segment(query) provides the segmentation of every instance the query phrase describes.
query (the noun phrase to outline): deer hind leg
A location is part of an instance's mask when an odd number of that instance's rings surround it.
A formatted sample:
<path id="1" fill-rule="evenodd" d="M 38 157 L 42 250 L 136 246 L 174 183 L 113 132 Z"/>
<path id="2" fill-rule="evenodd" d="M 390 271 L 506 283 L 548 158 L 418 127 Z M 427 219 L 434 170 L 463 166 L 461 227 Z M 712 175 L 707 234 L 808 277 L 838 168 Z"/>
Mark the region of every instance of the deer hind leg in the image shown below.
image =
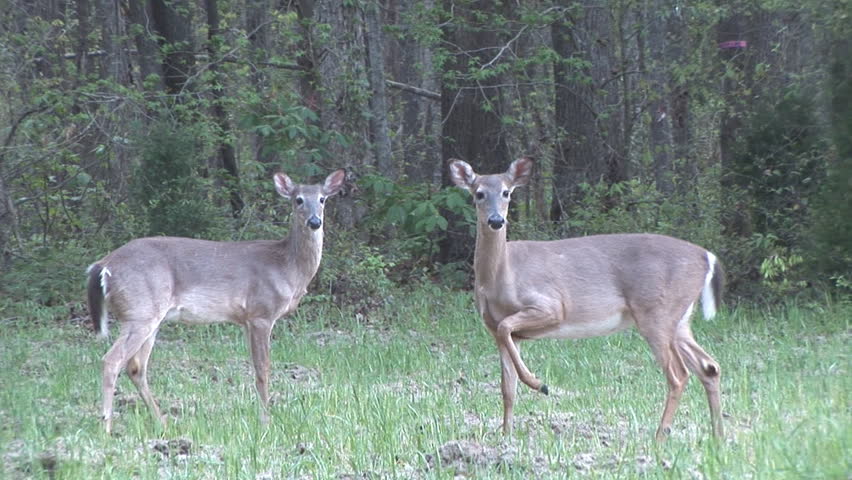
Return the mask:
<path id="1" fill-rule="evenodd" d="M 720 439 L 723 435 L 723 429 L 721 413 L 720 388 L 720 380 L 721 370 L 719 364 L 696 343 L 690 330 L 688 323 L 682 323 L 678 329 L 675 344 L 689 370 L 699 378 L 703 385 L 707 396 L 714 435 Z"/>
<path id="2" fill-rule="evenodd" d="M 503 402 L 503 423 L 502 428 L 504 436 L 511 436 L 513 428 L 513 411 L 517 390 L 518 375 L 507 348 L 498 343 L 498 349 L 500 354 L 501 368 L 501 390 Z M 513 342 L 516 348 L 518 348 L 517 342 Z"/>
<path id="3" fill-rule="evenodd" d="M 166 419 L 161 413 L 156 401 L 150 391 L 147 380 L 147 370 L 149 358 L 156 339 L 156 330 L 147 340 L 133 357 L 132 356 L 128 362 L 126 369 L 127 373 L 139 392 L 154 418 L 161 423 L 164 428 L 166 427 Z"/>
<path id="4" fill-rule="evenodd" d="M 671 332 L 660 328 L 660 324 L 648 324 L 638 323 L 640 333 L 648 343 L 658 364 L 661 368 L 667 380 L 668 390 L 660 423 L 655 435 L 656 441 L 663 441 L 670 433 L 673 419 L 678 407 L 689 378 L 689 372 L 673 341 Z"/>
<path id="5" fill-rule="evenodd" d="M 104 425 L 106 433 L 111 433 L 114 394 L 117 379 L 120 373 L 128 363 L 130 359 L 136 355 L 152 334 L 156 332 L 156 328 L 138 328 L 131 322 L 123 323 L 121 332 L 117 340 L 103 358 L 103 384 L 102 391 L 103 397 L 102 410 Z"/>
<path id="6" fill-rule="evenodd" d="M 254 367 L 256 388 L 260 405 L 260 422 L 265 425 L 269 423 L 269 415 L 268 411 L 269 395 L 268 391 L 269 381 L 270 359 L 270 341 L 272 326 L 270 322 L 258 322 L 247 327 L 247 334 L 250 353 Z"/>

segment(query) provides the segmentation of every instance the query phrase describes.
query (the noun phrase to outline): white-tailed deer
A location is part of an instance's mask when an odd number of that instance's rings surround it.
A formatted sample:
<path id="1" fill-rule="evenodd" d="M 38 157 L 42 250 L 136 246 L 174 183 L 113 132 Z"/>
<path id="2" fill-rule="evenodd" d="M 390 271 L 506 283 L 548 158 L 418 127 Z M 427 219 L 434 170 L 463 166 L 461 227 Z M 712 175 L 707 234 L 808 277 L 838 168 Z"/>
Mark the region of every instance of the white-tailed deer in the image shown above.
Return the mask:
<path id="1" fill-rule="evenodd" d="M 720 406 L 720 366 L 694 340 L 690 327 L 690 318 L 695 303 L 700 296 L 705 318 L 713 317 L 719 305 L 723 279 L 722 267 L 712 253 L 691 243 L 666 236 L 647 234 L 600 235 L 552 241 L 507 241 L 505 224 L 511 194 L 514 188 L 526 184 L 532 169 L 532 160 L 522 158 L 515 161 L 504 174 L 477 175 L 467 163 L 456 159 L 450 163 L 451 178 L 457 186 L 468 190 L 473 196 L 478 217 L 474 264 L 476 305 L 488 330 L 496 340 L 502 366 L 503 432 L 511 435 L 513 410 L 518 378 L 532 389 L 548 394 L 548 387 L 532 374 L 521 359 L 518 344 L 521 340 L 544 338 L 585 338 L 611 334 L 635 325 L 649 345 L 668 382 L 668 395 L 656 437 L 660 441 L 667 435 L 690 372 L 699 377 L 706 391 L 714 435 L 721 437 L 723 433 Z"/>
<path id="2" fill-rule="evenodd" d="M 270 335 L 276 320 L 297 307 L 320 264 L 323 244 L 323 213 L 326 199 L 340 191 L 346 172 L 339 170 L 329 175 L 322 185 L 298 185 L 281 172 L 274 175 L 275 187 L 280 195 L 292 201 L 293 212 L 288 237 L 279 241 L 218 242 L 174 237 L 152 237 L 133 240 L 91 265 L 88 270 L 88 304 L 95 328 L 103 338 L 108 336 L 107 308 L 121 325 L 119 337 L 103 358 L 103 418 L 106 431 L 110 433 L 116 380 L 122 369 L 126 371 L 153 415 L 165 425 L 165 421 L 149 389 L 146 376 L 149 357 L 160 325 L 165 321 L 181 321 L 192 324 L 233 323 L 244 327 L 254 368 L 262 422 L 267 424 Z"/>

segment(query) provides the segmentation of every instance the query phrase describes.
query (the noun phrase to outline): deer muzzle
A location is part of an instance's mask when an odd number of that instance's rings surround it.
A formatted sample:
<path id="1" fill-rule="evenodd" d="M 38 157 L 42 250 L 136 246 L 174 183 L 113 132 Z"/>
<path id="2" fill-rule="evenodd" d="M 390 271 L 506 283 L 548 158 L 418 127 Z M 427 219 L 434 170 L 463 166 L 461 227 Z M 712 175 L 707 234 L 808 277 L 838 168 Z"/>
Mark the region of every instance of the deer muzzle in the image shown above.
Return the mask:
<path id="1" fill-rule="evenodd" d="M 505 219 L 501 215 L 497 214 L 493 214 L 488 217 L 487 222 L 490 228 L 494 230 L 498 230 L 502 228 L 505 223 Z"/>
<path id="2" fill-rule="evenodd" d="M 322 225 L 322 220 L 318 217 L 316 215 L 312 215 L 307 221 L 307 226 L 313 230 L 315 230 L 319 229 Z"/>

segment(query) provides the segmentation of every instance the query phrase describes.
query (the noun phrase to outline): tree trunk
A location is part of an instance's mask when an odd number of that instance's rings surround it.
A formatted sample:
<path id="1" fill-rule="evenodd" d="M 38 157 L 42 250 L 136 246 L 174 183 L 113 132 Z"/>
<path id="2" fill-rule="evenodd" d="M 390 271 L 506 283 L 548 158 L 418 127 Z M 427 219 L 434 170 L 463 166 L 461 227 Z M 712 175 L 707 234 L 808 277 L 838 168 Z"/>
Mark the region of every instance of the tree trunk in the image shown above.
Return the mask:
<path id="1" fill-rule="evenodd" d="M 130 24 L 129 31 L 133 32 L 133 39 L 138 53 L 135 57 L 139 64 L 140 77 L 139 82 L 139 88 L 145 88 L 155 91 L 161 91 L 165 88 L 164 80 L 163 65 L 160 59 L 160 48 L 155 39 L 151 24 L 151 6 L 149 2 L 137 1 L 129 1 L 127 11 Z"/>
<path id="2" fill-rule="evenodd" d="M 250 57 L 251 79 L 257 95 L 262 98 L 268 95 L 269 79 L 264 70 L 257 67 L 257 62 L 268 60 L 271 49 L 267 21 L 272 7 L 269 0 L 246 0 L 245 28 L 250 46 Z M 264 139 L 260 134 L 251 135 L 252 148 L 255 160 L 262 163 L 275 163 L 275 155 L 265 152 L 265 146 Z"/>
<path id="3" fill-rule="evenodd" d="M 327 132 L 337 132 L 350 140 L 348 146 L 334 142 L 325 146 L 330 158 L 334 159 L 334 164 L 322 165 L 325 170 L 341 167 L 347 169 L 347 180 L 355 180 L 362 172 L 362 166 L 369 162 L 369 153 L 365 141 L 370 133 L 362 112 L 366 109 L 363 85 L 367 84 L 364 54 L 364 31 L 360 16 L 353 6 L 334 0 L 323 0 L 316 2 L 309 0 L 299 0 L 298 11 L 306 32 L 305 38 L 307 55 L 299 58 L 299 64 L 309 68 L 308 74 L 301 80 L 302 95 L 308 105 L 319 113 L 321 128 Z M 350 182 L 331 208 L 331 215 L 340 227 L 352 230 L 366 213 L 363 207 L 356 204 Z M 313 25 L 325 27 L 315 31 Z"/>
<path id="4" fill-rule="evenodd" d="M 163 78 L 167 93 L 177 95 L 182 93 L 194 66 L 195 54 L 193 46 L 191 24 L 189 14 L 189 0 L 150 0 L 150 12 L 164 52 L 162 60 Z"/>
<path id="5" fill-rule="evenodd" d="M 647 44 L 649 61 L 645 75 L 649 86 L 648 90 L 649 98 L 648 110 L 649 130 L 649 149 L 653 164 L 654 176 L 658 190 L 668 196 L 674 189 L 673 148 L 674 144 L 672 122 L 672 113 L 669 103 L 671 88 L 668 71 L 674 67 L 668 54 L 669 48 L 667 25 L 668 17 L 674 14 L 674 10 L 667 0 L 651 0 L 645 3 L 645 21 L 647 25 Z"/>
<path id="6" fill-rule="evenodd" d="M 223 102 L 224 98 L 224 83 L 218 67 L 220 35 L 220 20 L 217 0 L 206 0 L 208 31 L 209 72 L 211 76 L 212 112 L 219 130 L 219 145 L 217 151 L 217 164 L 223 168 L 226 173 L 225 181 L 229 194 L 233 216 L 237 218 L 245 205 L 240 195 L 238 166 L 232 139 L 233 135 Z"/>
<path id="7" fill-rule="evenodd" d="M 90 20 L 91 12 L 91 8 L 89 0 L 76 0 L 78 26 L 77 27 L 77 42 L 75 54 L 75 60 L 77 83 L 84 83 L 89 69 L 89 60 L 88 56 L 89 44 L 89 37 L 91 33 L 91 24 Z"/>
<path id="8" fill-rule="evenodd" d="M 600 0 L 586 0 L 580 5 L 566 1 L 566 17 L 552 25 L 551 33 L 554 51 L 559 57 L 554 64 L 555 90 L 555 122 L 559 131 L 553 167 L 553 196 L 550 215 L 553 222 L 560 222 L 570 217 L 570 209 L 582 200 L 581 184 L 586 183 L 594 185 L 601 181 L 611 184 L 626 179 L 626 160 L 618 156 L 624 141 L 621 121 L 615 113 L 619 100 L 617 82 L 611 81 L 611 46 L 608 40 L 611 27 L 609 11 Z M 577 60 L 583 61 L 588 67 L 575 68 Z"/>
<path id="9" fill-rule="evenodd" d="M 400 125 L 398 133 L 395 137 L 397 144 L 395 148 L 404 155 L 404 173 L 412 182 L 440 182 L 444 166 L 441 156 L 441 144 L 439 137 L 441 130 L 441 101 L 408 92 L 401 92 L 397 100 L 402 103 Z M 392 54 L 386 64 L 393 78 L 405 84 L 417 86 L 434 93 L 440 89 L 438 74 L 435 70 L 432 48 L 421 39 L 417 37 L 417 33 L 400 28 L 407 33 L 397 42 L 392 44 Z M 422 3 L 421 8 L 429 10 L 435 7 L 434 0 L 419 2 L 412 0 L 403 0 L 394 8 L 389 6 L 389 12 L 399 13 L 401 17 L 413 15 L 418 3 Z M 390 24 L 398 24 L 402 22 L 398 19 Z"/>
<path id="10" fill-rule="evenodd" d="M 507 141 L 508 135 L 501 120 L 503 102 L 500 87 L 502 78 L 500 73 L 481 80 L 473 77 L 479 72 L 470 72 L 472 68 L 485 69 L 496 56 L 504 42 L 496 27 L 477 25 L 480 21 L 487 26 L 492 22 L 480 20 L 485 16 L 497 16 L 499 6 L 488 0 L 472 1 L 466 9 L 448 2 L 447 10 L 454 8 L 455 19 L 445 27 L 445 43 L 458 49 L 452 53 L 445 69 L 453 75 L 453 82 L 445 79 L 442 85 L 442 157 L 444 161 L 454 158 L 467 161 L 476 172 L 488 174 L 506 171 L 510 160 Z M 440 244 L 440 257 L 443 262 L 468 261 L 472 258 L 474 243 L 470 238 L 468 225 L 448 214 L 449 224 L 446 237 Z M 442 170 L 442 184 L 448 186 L 452 184 L 446 164 Z"/>
<path id="11" fill-rule="evenodd" d="M 366 53 L 367 67 L 371 90 L 371 94 L 369 102 L 371 114 L 370 119 L 370 137 L 378 171 L 388 178 L 397 179 L 396 168 L 392 160 L 391 144 L 388 129 L 388 110 L 386 96 L 384 57 L 384 36 L 381 29 L 380 8 L 381 6 L 379 0 L 372 0 L 363 5 L 366 30 L 365 40 L 367 46 Z"/>
<path id="12" fill-rule="evenodd" d="M 101 78 L 110 80 L 117 85 L 127 86 L 129 82 L 129 62 L 126 50 L 122 39 L 125 35 L 125 19 L 122 13 L 120 0 L 100 0 L 99 15 L 102 26 L 102 44 L 105 54 L 101 57 L 100 66 Z"/>

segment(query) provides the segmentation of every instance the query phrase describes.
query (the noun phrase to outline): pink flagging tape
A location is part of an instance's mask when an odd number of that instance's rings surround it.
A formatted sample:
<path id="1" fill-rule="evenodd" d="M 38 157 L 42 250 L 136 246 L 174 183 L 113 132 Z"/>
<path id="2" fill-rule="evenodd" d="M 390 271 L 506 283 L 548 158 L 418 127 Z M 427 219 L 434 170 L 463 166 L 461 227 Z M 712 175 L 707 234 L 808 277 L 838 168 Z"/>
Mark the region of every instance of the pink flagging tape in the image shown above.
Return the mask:
<path id="1" fill-rule="evenodd" d="M 722 49 L 743 48 L 747 48 L 747 41 L 741 40 L 735 40 L 733 41 L 727 41 L 719 43 L 719 48 Z"/>

